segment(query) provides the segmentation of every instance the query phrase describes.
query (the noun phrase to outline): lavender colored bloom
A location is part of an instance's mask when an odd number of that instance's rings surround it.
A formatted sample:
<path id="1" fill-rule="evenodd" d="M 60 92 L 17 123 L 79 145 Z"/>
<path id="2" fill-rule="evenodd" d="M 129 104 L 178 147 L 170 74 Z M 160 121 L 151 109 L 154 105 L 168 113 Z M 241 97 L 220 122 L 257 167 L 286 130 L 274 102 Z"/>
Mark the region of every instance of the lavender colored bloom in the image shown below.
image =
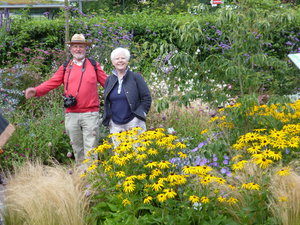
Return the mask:
<path id="1" fill-rule="evenodd" d="M 254 38 L 258 39 L 263 36 L 260 34 L 258 35 Z"/>
<path id="2" fill-rule="evenodd" d="M 198 157 L 196 157 L 195 161 L 194 159 L 193 165 L 199 165 L 201 160 L 201 159 L 198 155 Z"/>
<path id="3" fill-rule="evenodd" d="M 225 159 L 224 161 L 223 159 L 223 164 L 225 165 L 229 165 L 227 164 L 229 163 L 227 159 Z"/>
<path id="4" fill-rule="evenodd" d="M 231 177 L 232 175 L 232 174 L 229 170 L 226 174 L 226 176 Z"/>
<path id="5" fill-rule="evenodd" d="M 3 14 L 4 13 L 0 12 L 0 28 L 2 28 L 3 24 Z"/>
<path id="6" fill-rule="evenodd" d="M 169 160 L 170 163 L 175 164 L 178 160 L 178 158 L 173 158 Z"/>
<path id="7" fill-rule="evenodd" d="M 202 158 L 199 163 L 200 167 L 201 166 L 208 164 L 210 161 L 208 159 L 204 158 Z"/>
<path id="8" fill-rule="evenodd" d="M 272 47 L 272 44 L 271 43 L 267 43 L 265 44 L 269 47 Z"/>
<path id="9" fill-rule="evenodd" d="M 285 153 L 288 154 L 290 153 L 290 150 L 286 149 Z"/>
<path id="10" fill-rule="evenodd" d="M 232 47 L 222 42 L 219 44 L 220 47 L 226 50 L 230 49 Z"/>
<path id="11" fill-rule="evenodd" d="M 220 165 L 216 162 L 214 162 L 210 164 L 212 165 L 210 166 L 218 167 Z"/>
<path id="12" fill-rule="evenodd" d="M 92 194 L 90 191 L 86 191 L 85 196 L 88 197 Z"/>
<path id="13" fill-rule="evenodd" d="M 196 147 L 201 148 L 204 146 L 208 144 L 207 141 L 202 141 L 204 142 L 198 143 L 200 144 Z"/>
<path id="14" fill-rule="evenodd" d="M 293 45 L 293 43 L 289 41 L 284 44 L 291 46 Z"/>
<path id="15" fill-rule="evenodd" d="M 219 171 L 223 174 L 224 174 L 228 172 L 227 168 L 223 168 Z"/>
<path id="16" fill-rule="evenodd" d="M 195 152 L 199 150 L 199 148 L 197 147 L 195 148 L 189 151 L 194 152 Z"/>
<path id="17" fill-rule="evenodd" d="M 218 30 L 216 30 L 216 32 L 218 35 L 222 35 L 222 31 Z"/>

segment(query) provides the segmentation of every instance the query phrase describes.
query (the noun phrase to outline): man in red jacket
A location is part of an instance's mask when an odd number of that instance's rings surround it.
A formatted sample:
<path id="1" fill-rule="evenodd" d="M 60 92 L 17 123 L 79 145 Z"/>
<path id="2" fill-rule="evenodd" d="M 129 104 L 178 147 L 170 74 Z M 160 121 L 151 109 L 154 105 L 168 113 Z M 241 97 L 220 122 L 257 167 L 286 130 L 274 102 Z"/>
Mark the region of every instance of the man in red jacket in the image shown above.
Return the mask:
<path id="1" fill-rule="evenodd" d="M 86 41 L 83 34 L 75 34 L 70 41 L 66 43 L 70 45 L 70 51 L 73 57 L 70 61 L 67 66 L 62 65 L 59 68 L 50 79 L 35 87 L 30 87 L 25 90 L 25 95 L 26 99 L 36 96 L 43 96 L 53 89 L 58 88 L 62 83 L 64 87 L 65 125 L 66 131 L 70 138 L 75 157 L 76 164 L 80 167 L 85 159 L 90 158 L 87 154 L 87 152 L 97 146 L 99 138 L 99 108 L 100 106 L 98 90 L 98 83 L 100 83 L 103 88 L 104 86 L 107 75 L 102 69 L 99 63 L 94 61 L 95 66 L 93 65 L 93 61 L 87 58 L 86 57 L 86 51 L 90 43 Z M 95 155 L 91 158 L 97 158 Z M 80 168 L 87 168 L 83 166 Z"/>

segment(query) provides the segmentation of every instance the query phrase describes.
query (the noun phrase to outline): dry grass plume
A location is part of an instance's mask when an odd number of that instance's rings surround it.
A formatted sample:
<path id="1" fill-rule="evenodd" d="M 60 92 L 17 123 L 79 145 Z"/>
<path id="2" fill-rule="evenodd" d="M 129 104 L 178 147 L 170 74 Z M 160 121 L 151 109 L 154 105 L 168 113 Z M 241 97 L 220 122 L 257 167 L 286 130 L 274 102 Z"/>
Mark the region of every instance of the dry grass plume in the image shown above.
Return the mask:
<path id="1" fill-rule="evenodd" d="M 290 175 L 284 176 L 274 176 L 271 182 L 271 190 L 272 196 L 270 199 L 271 204 L 270 205 L 273 214 L 281 224 L 286 225 L 299 225 L 300 217 L 300 176 L 294 172 L 291 172 Z"/>
<path id="2" fill-rule="evenodd" d="M 88 208 L 88 199 L 85 193 L 85 185 L 84 180 L 80 176 L 79 171 L 73 170 L 72 175 L 66 168 L 57 165 L 53 166 L 44 166 L 39 163 L 28 163 L 20 168 L 16 168 L 13 175 L 8 176 L 8 182 L 5 188 L 5 201 L 4 220 L 6 225 L 85 225 L 84 218 Z"/>

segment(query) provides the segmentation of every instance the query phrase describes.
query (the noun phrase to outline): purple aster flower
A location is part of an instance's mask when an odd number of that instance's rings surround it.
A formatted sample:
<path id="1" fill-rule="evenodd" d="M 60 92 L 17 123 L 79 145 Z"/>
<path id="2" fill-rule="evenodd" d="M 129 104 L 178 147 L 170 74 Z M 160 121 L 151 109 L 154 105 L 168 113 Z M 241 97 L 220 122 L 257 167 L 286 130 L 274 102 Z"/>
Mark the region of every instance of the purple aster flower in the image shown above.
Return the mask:
<path id="1" fill-rule="evenodd" d="M 224 174 L 228 172 L 227 168 L 223 168 L 219 171 L 223 174 Z"/>
<path id="2" fill-rule="evenodd" d="M 228 165 L 228 163 L 229 163 L 227 159 L 225 159 L 224 161 L 223 159 L 223 164 Z"/>
<path id="3" fill-rule="evenodd" d="M 192 148 L 191 152 L 195 152 L 199 150 L 199 148 L 197 147 L 193 149 Z"/>
<path id="4" fill-rule="evenodd" d="M 198 148 L 201 148 L 207 144 L 207 141 L 202 141 L 204 142 L 199 143 Z"/>
<path id="5" fill-rule="evenodd" d="M 285 153 L 288 154 L 290 153 L 290 150 L 286 149 Z"/>
<path id="6" fill-rule="evenodd" d="M 169 160 L 170 163 L 175 164 L 178 160 L 178 158 L 173 158 Z"/>
<path id="7" fill-rule="evenodd" d="M 227 171 L 226 174 L 226 176 L 231 177 L 232 175 L 233 174 L 229 171 Z"/>
<path id="8" fill-rule="evenodd" d="M 210 166 L 218 167 L 220 165 L 216 162 L 214 162 L 210 164 L 212 165 Z"/>
<path id="9" fill-rule="evenodd" d="M 208 164 L 210 161 L 208 159 L 204 158 L 203 157 L 200 161 L 199 165 L 203 166 L 204 165 Z"/>
<path id="10" fill-rule="evenodd" d="M 222 31 L 218 30 L 216 30 L 216 32 L 218 35 L 222 35 Z"/>

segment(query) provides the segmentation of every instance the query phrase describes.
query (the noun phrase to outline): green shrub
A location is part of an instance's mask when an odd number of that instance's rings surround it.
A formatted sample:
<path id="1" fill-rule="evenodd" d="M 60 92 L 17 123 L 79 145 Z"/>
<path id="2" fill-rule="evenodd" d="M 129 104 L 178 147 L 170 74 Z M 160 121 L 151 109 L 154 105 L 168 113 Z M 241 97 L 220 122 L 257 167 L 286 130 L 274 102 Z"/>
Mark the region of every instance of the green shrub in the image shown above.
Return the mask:
<path id="1" fill-rule="evenodd" d="M 72 150 L 69 139 L 64 130 L 64 116 L 62 102 L 53 101 L 54 97 L 49 94 L 48 98 L 37 100 L 38 99 L 29 100 L 24 110 L 18 110 L 18 113 L 14 113 L 12 118 L 10 118 L 10 122 L 16 127 L 16 130 L 8 142 L 3 148 L 3 152 L 0 156 L 1 164 L 1 169 L 11 169 L 14 164 L 21 164 L 29 159 L 32 160 L 39 160 L 46 165 L 51 160 L 55 160 L 62 163 L 71 163 L 70 159 L 67 157 L 67 153 Z"/>

